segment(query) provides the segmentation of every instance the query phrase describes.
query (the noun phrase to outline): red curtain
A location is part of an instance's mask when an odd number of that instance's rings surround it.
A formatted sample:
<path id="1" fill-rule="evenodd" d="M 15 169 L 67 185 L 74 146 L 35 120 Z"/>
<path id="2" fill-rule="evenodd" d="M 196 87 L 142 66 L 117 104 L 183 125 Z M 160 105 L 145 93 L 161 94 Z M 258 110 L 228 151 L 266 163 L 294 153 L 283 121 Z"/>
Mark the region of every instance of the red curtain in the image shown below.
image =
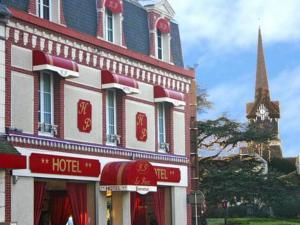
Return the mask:
<path id="1" fill-rule="evenodd" d="M 67 223 L 68 219 L 71 214 L 71 207 L 69 198 L 66 192 L 55 192 L 51 193 L 51 225 L 64 225 Z"/>
<path id="2" fill-rule="evenodd" d="M 34 225 L 38 225 L 40 221 L 40 219 L 42 208 L 42 204 L 45 193 L 46 183 L 44 182 L 34 182 Z"/>
<path id="3" fill-rule="evenodd" d="M 165 223 L 165 195 L 164 190 L 163 188 L 159 188 L 158 187 L 157 192 L 153 192 L 154 207 L 154 211 L 158 225 L 164 225 Z"/>
<path id="4" fill-rule="evenodd" d="M 68 194 L 70 199 L 74 224 L 75 225 L 88 225 L 87 205 L 87 185 L 85 184 L 72 183 L 68 183 L 67 186 Z"/>
<path id="5" fill-rule="evenodd" d="M 146 221 L 146 212 L 145 201 L 145 197 L 137 193 L 131 193 L 131 224 L 134 225 L 144 225 Z"/>
<path id="6" fill-rule="evenodd" d="M 133 224 L 135 213 L 138 203 L 139 202 L 137 197 L 137 193 L 133 192 L 131 192 L 131 197 L 130 201 L 131 207 L 131 224 Z"/>

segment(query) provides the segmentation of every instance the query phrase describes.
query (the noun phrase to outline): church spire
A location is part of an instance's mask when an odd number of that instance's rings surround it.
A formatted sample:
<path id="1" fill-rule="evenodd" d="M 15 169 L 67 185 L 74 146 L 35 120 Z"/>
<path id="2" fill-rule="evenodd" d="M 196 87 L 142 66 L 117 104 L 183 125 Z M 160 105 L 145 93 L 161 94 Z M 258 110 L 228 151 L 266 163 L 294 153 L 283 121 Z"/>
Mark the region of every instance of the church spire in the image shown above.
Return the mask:
<path id="1" fill-rule="evenodd" d="M 264 52 L 262 40 L 261 30 L 259 27 L 258 38 L 257 57 L 257 65 L 256 78 L 255 95 L 255 99 L 257 99 L 261 97 L 265 97 L 268 99 L 270 99 L 269 89 L 268 82 L 266 67 L 265 62 Z"/>

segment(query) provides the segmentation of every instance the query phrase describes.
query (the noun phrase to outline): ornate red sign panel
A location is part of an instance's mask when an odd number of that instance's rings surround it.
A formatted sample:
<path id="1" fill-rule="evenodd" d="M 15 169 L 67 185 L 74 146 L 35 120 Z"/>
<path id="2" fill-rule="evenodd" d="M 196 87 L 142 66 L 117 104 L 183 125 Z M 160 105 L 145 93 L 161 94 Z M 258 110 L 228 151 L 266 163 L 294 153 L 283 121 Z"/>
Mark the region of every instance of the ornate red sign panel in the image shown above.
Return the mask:
<path id="1" fill-rule="evenodd" d="M 120 0 L 106 0 L 105 5 L 105 7 L 109 9 L 112 13 L 121 13 L 123 10 Z"/>
<path id="2" fill-rule="evenodd" d="M 163 33 L 169 33 L 170 31 L 170 27 L 169 22 L 165 19 L 162 18 L 157 21 L 157 26 L 156 24 L 157 29 L 158 29 Z"/>
<path id="3" fill-rule="evenodd" d="M 33 153 L 30 157 L 30 166 L 31 172 L 36 173 L 55 174 L 64 175 L 83 176 L 94 177 L 98 177 L 100 173 L 100 163 L 98 160 L 78 158 L 72 157 L 68 157 L 52 155 L 39 154 Z"/>
<path id="4" fill-rule="evenodd" d="M 157 177 L 157 181 L 165 182 L 169 182 L 176 183 L 180 182 L 181 178 L 181 176 L 180 169 L 176 168 L 163 167 L 155 166 L 154 165 L 154 169 Z"/>
<path id="5" fill-rule="evenodd" d="M 79 100 L 77 104 L 77 124 L 79 131 L 88 133 L 91 131 L 92 127 L 92 106 L 90 102 L 85 100 Z"/>
<path id="6" fill-rule="evenodd" d="M 145 113 L 140 113 L 140 112 L 136 114 L 136 137 L 138 141 L 143 141 L 144 143 L 147 139 L 147 117 Z"/>

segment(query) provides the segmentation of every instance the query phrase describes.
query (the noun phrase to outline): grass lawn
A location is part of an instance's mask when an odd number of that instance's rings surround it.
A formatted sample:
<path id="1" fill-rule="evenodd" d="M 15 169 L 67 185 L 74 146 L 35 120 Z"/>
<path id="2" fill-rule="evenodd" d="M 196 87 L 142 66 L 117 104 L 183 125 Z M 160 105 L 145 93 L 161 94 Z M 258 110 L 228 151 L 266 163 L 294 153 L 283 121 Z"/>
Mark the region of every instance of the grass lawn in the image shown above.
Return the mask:
<path id="1" fill-rule="evenodd" d="M 227 224 L 230 225 L 300 225 L 300 218 L 299 220 L 295 219 L 279 219 L 261 218 L 229 218 Z M 224 219 L 220 218 L 210 218 L 212 219 L 208 219 L 208 225 L 224 225 Z"/>

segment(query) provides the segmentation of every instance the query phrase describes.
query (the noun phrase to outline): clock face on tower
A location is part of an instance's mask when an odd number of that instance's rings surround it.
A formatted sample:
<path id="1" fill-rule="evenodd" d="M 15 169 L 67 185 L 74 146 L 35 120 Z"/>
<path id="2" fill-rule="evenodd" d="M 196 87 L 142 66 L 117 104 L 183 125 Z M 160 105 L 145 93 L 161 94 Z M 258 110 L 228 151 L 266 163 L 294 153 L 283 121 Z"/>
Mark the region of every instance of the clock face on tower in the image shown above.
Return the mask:
<path id="1" fill-rule="evenodd" d="M 268 117 L 269 113 L 266 107 L 262 104 L 258 107 L 257 113 L 256 111 L 256 116 L 261 118 L 261 120 L 264 120 Z"/>

